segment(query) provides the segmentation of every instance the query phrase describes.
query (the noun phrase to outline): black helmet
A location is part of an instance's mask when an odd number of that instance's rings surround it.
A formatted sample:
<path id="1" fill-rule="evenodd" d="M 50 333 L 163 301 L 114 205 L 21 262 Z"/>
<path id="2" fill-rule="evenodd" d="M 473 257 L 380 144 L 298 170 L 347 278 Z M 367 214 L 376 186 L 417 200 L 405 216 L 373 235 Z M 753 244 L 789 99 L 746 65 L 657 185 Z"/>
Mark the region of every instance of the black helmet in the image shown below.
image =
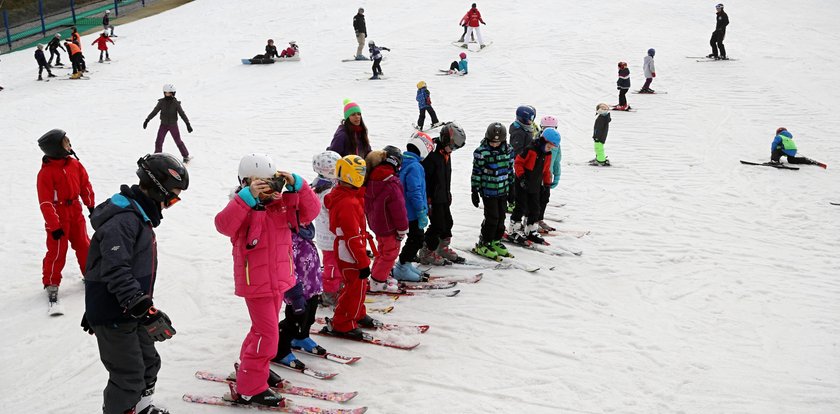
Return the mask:
<path id="1" fill-rule="evenodd" d="M 399 171 L 402 163 L 402 154 L 400 150 L 396 147 L 389 145 L 383 149 L 386 154 L 385 163 L 392 165 L 396 171 Z"/>
<path id="2" fill-rule="evenodd" d="M 506 141 L 507 135 L 507 130 L 502 124 L 498 122 L 494 122 L 488 126 L 485 134 L 484 139 L 489 142 L 502 142 Z"/>
<path id="3" fill-rule="evenodd" d="M 149 195 L 152 200 L 163 203 L 166 207 L 173 204 L 180 199 L 172 190 L 176 188 L 183 190 L 187 190 L 189 183 L 189 175 L 187 170 L 183 163 L 175 157 L 169 154 L 163 153 L 157 153 L 155 154 L 148 154 L 137 161 L 138 168 L 136 173 L 140 180 L 141 187 L 149 190 Z"/>
<path id="4" fill-rule="evenodd" d="M 63 147 L 63 141 L 66 136 L 66 131 L 59 129 L 53 129 L 43 135 L 38 140 L 38 145 L 47 157 L 51 158 L 60 159 L 75 154 L 72 150 L 68 151 Z"/>
<path id="5" fill-rule="evenodd" d="M 462 147 L 465 145 L 466 136 L 464 131 L 460 126 L 453 122 L 448 122 L 443 125 L 439 137 L 438 142 L 442 147 L 450 146 L 453 151 Z"/>

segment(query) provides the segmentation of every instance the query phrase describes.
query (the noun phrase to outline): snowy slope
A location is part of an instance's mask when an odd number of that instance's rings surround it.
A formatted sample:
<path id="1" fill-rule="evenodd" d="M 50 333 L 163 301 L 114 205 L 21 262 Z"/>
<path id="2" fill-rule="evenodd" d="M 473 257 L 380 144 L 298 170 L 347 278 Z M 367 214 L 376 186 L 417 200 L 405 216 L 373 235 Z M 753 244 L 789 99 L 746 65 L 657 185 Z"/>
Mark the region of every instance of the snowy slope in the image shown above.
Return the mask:
<path id="1" fill-rule="evenodd" d="M 77 326 L 85 304 L 80 274 L 71 254 L 61 289 L 67 315 L 47 318 L 39 279 L 45 239 L 34 186 L 40 158 L 36 138 L 53 127 L 65 128 L 90 174 L 100 202 L 133 178 L 137 158 L 153 149 L 156 121 L 145 131 L 140 126 L 166 83 L 173 83 L 196 132 L 183 136 L 195 159 L 190 166 L 192 184 L 158 229 L 160 265 L 156 304 L 170 315 L 179 335 L 157 347 L 164 360 L 155 400 L 176 413 L 217 413 L 237 411 L 181 402 L 183 392 L 222 393 L 224 386 L 194 380 L 195 369 L 230 370 L 249 325 L 243 301 L 233 295 L 229 241 L 215 232 L 212 220 L 235 183 L 238 158 L 248 151 L 272 152 L 283 168 L 312 178 L 310 158 L 328 144 L 341 116 L 341 99 L 348 97 L 360 104 L 375 147 L 403 144 L 416 117 L 415 82 L 426 80 L 441 120 L 458 120 L 468 133 L 467 147 L 453 155 L 455 246 L 467 247 L 476 241 L 482 214 L 468 203 L 471 153 L 490 121 L 511 122 L 516 105 L 529 104 L 560 119 L 564 161 L 561 184 L 552 197 L 551 217 L 568 217 L 560 228 L 592 230 L 588 237 L 553 237 L 554 244 L 585 251 L 582 257 L 558 257 L 516 250 L 517 259 L 544 267 L 538 273 L 487 271 L 479 285 L 464 285 L 458 298 L 402 298 L 385 321 L 431 323 L 420 347 L 408 352 L 315 337 L 329 350 L 364 357 L 355 367 L 302 357 L 311 366 L 341 372 L 333 381 L 320 381 L 281 371 L 294 382 L 361 393 L 348 406 L 370 406 L 371 412 L 792 413 L 840 413 L 840 257 L 840 209 L 827 203 L 840 200 L 840 185 L 834 166 L 840 163 L 835 91 L 840 3 L 809 1 L 789 12 L 790 2 L 748 0 L 726 6 L 731 20 L 725 44 L 733 62 L 699 63 L 684 57 L 706 55 L 714 20 L 713 2 L 562 2 L 546 0 L 479 3 L 491 48 L 470 55 L 469 77 L 434 76 L 461 52 L 449 44 L 462 33 L 457 23 L 470 4 L 439 0 L 399 3 L 381 0 L 342 5 L 321 0 L 287 6 L 268 0 L 237 2 L 203 0 L 122 27 L 111 52 L 113 65 L 95 64 L 95 47 L 85 46 L 92 80 L 37 82 L 32 50 L 3 56 L 0 66 L 0 136 L 3 140 L 0 265 L 4 268 L 0 306 L 2 412 L 97 413 L 107 376 L 98 358 L 96 343 Z M 657 48 L 655 89 L 670 92 L 659 96 L 627 95 L 637 113 L 614 113 L 606 149 L 615 168 L 597 169 L 584 165 L 593 156 L 591 132 L 597 102 L 616 103 L 616 61 L 629 61 L 634 90 L 642 86 L 642 59 L 649 47 Z M 790 128 L 803 154 L 830 164 L 828 171 L 808 166 L 794 172 L 739 165 L 738 159 L 765 160 L 776 127 Z M 350 19 L 358 6 L 365 6 L 370 39 L 392 48 L 382 66 L 388 81 L 368 82 L 370 63 L 340 63 L 356 50 Z M 259 53 L 270 36 L 279 46 L 296 39 L 304 55 L 301 62 L 259 66 L 242 66 L 238 60 Z M 164 150 L 178 152 L 169 138 Z M 331 405 L 297 397 L 307 404 Z"/>

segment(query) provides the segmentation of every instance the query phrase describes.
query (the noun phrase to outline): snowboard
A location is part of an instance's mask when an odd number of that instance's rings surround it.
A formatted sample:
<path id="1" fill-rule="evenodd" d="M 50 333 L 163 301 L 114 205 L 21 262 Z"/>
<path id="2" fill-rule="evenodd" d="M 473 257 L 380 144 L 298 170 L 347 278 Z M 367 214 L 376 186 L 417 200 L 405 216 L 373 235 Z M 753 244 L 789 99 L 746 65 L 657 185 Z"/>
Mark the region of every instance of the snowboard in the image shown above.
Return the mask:
<path id="1" fill-rule="evenodd" d="M 639 90 L 635 90 L 630 93 L 636 94 L 647 95 L 664 94 L 668 94 L 668 92 L 666 91 L 656 91 L 652 93 L 642 92 Z"/>

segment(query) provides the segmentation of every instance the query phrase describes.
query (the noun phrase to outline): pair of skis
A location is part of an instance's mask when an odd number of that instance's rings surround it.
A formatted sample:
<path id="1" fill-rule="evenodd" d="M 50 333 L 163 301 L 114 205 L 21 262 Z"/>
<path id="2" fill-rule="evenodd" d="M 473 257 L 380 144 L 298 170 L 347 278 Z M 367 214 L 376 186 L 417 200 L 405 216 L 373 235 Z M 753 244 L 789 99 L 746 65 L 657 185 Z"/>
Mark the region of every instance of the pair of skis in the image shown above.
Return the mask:
<path id="1" fill-rule="evenodd" d="M 794 167 L 788 164 L 768 162 L 759 163 L 742 160 L 740 160 L 740 164 L 750 165 L 763 166 L 767 166 L 779 169 L 794 170 L 799 170 L 799 167 Z M 809 165 L 815 165 L 825 169 L 827 168 L 827 164 L 815 160 L 807 159 L 812 163 Z"/>

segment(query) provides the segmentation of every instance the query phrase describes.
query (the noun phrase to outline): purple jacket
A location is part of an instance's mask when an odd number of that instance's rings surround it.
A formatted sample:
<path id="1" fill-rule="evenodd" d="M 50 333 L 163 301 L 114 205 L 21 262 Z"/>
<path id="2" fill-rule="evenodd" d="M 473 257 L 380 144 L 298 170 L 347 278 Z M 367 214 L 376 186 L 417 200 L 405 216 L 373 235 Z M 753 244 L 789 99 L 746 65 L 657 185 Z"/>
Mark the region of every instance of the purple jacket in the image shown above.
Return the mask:
<path id="1" fill-rule="evenodd" d="M 355 148 L 347 134 L 344 124 L 340 124 L 334 135 L 333 140 L 327 150 L 331 150 L 336 152 L 343 157 L 349 155 L 357 155 L 363 158 L 367 156 L 371 149 L 369 144 L 365 145 L 361 148 Z"/>
<path id="2" fill-rule="evenodd" d="M 398 176 L 390 165 L 381 165 L 374 168 L 369 177 L 366 185 L 365 202 L 365 212 L 370 229 L 378 236 L 384 236 L 408 233 L 408 221 L 402 185 Z"/>
<path id="3" fill-rule="evenodd" d="M 314 236 L 314 230 L 312 224 L 303 227 L 297 232 L 292 232 L 292 240 L 294 267 L 294 272 L 298 283 L 303 286 L 304 296 L 307 300 L 323 291 L 322 284 L 322 278 L 321 263 L 317 249 L 312 240 Z"/>

